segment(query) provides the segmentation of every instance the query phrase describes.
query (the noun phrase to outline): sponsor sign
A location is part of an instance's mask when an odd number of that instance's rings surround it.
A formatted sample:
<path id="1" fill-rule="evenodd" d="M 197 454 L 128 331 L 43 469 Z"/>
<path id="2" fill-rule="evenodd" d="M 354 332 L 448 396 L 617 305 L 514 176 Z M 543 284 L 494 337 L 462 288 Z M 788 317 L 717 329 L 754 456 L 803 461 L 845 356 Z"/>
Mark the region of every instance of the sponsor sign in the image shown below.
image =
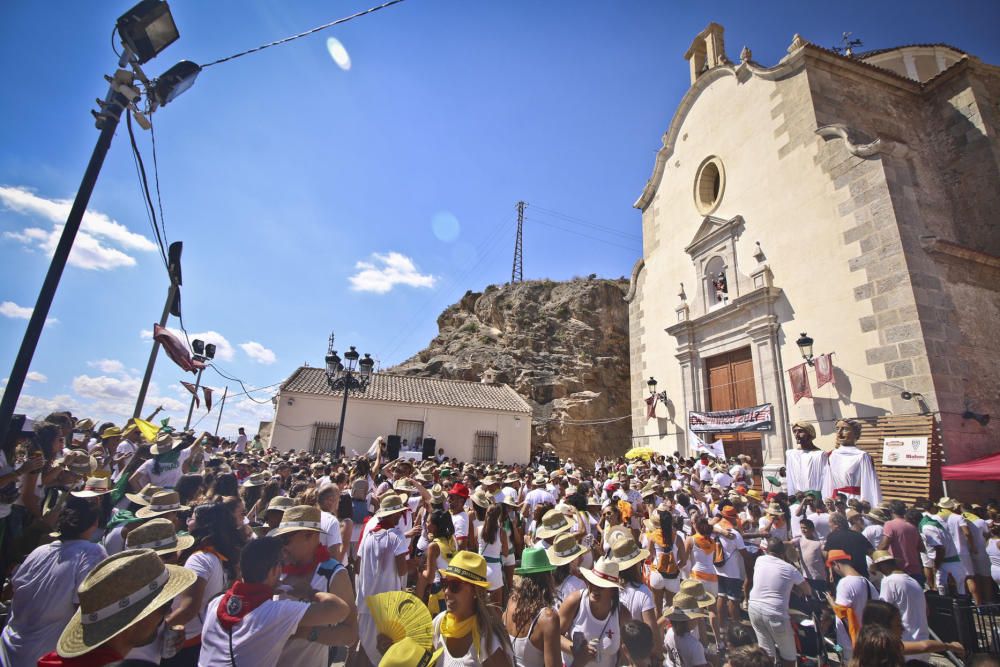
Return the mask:
<path id="1" fill-rule="evenodd" d="M 928 445 L 928 437 L 889 437 L 883 439 L 883 451 L 882 464 L 889 466 L 924 467 L 929 466 Z"/>

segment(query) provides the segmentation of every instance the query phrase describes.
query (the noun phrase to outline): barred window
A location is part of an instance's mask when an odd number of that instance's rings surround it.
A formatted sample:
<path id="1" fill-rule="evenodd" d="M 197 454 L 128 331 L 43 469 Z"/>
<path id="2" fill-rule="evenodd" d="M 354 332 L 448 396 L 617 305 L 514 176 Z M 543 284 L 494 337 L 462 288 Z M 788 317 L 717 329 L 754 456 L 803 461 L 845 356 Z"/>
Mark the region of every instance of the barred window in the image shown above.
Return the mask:
<path id="1" fill-rule="evenodd" d="M 473 463 L 497 463 L 497 458 L 496 446 L 497 438 L 497 432 L 480 431 L 476 433 L 473 456 Z"/>
<path id="2" fill-rule="evenodd" d="M 335 454 L 339 424 L 323 423 L 315 423 L 311 451 L 314 453 L 323 453 L 327 452 Z"/>

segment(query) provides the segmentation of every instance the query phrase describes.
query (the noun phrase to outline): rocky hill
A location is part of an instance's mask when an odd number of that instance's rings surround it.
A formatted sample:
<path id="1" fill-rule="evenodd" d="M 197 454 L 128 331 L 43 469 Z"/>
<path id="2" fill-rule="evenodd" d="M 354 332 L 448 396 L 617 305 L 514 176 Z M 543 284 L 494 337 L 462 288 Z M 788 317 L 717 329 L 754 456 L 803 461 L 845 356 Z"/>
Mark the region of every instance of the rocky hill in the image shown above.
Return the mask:
<path id="1" fill-rule="evenodd" d="M 554 444 L 560 457 L 571 456 L 578 461 L 591 461 L 596 455 L 621 454 L 630 446 L 630 419 L 628 309 L 623 297 L 629 281 L 589 278 L 560 282 L 541 280 L 487 287 L 483 293 L 467 292 L 459 302 L 447 308 L 437 319 L 439 333 L 424 350 L 389 371 L 400 374 L 479 381 L 485 369 L 497 370 L 497 381 L 509 384 L 533 406 L 532 449 L 538 449 L 544 441 Z M 623 419 L 601 424 L 586 423 L 618 417 Z"/>

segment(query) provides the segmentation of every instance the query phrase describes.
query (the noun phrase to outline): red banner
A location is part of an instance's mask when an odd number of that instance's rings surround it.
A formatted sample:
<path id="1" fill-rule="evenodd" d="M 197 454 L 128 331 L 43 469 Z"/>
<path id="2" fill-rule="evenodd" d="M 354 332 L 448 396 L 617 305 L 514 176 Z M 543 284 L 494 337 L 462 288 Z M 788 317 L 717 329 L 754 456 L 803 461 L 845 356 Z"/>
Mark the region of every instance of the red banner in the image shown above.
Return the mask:
<path id="1" fill-rule="evenodd" d="M 206 386 L 202 386 L 202 390 L 204 395 L 205 402 L 207 411 L 211 412 L 212 406 L 212 390 Z"/>
<path id="2" fill-rule="evenodd" d="M 193 384 L 184 381 L 180 381 L 183 386 L 193 395 L 196 407 L 200 407 L 200 402 L 197 391 L 197 387 Z"/>
<path id="3" fill-rule="evenodd" d="M 154 340 L 160 343 L 169 357 L 180 367 L 184 370 L 190 372 L 195 372 L 199 369 L 204 368 L 204 363 L 193 360 L 187 347 L 168 330 L 158 324 L 154 324 L 154 332 L 153 336 Z"/>
<path id="4" fill-rule="evenodd" d="M 647 407 L 647 421 L 655 417 L 655 410 L 657 402 L 657 397 L 655 394 L 648 397 L 645 400 Z"/>
<path id="5" fill-rule="evenodd" d="M 796 403 L 802 398 L 812 398 L 811 390 L 808 377 L 807 364 L 803 363 L 789 370 L 790 379 L 793 392 L 794 403 Z"/>
<path id="6" fill-rule="evenodd" d="M 821 355 L 814 360 L 816 377 L 817 389 L 828 383 L 835 385 L 834 378 L 834 373 L 832 363 L 832 353 Z"/>

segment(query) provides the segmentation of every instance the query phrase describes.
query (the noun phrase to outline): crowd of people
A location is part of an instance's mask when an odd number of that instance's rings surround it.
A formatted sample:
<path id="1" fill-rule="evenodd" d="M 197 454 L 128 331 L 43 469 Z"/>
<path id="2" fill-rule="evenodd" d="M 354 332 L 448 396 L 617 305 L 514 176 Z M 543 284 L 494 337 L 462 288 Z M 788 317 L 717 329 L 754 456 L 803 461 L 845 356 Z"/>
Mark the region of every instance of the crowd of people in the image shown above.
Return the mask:
<path id="1" fill-rule="evenodd" d="M 271 667 L 278 664 L 371 666 L 606 667 L 624 665 L 672 667 L 794 665 L 806 656 L 866 667 L 926 664 L 937 651 L 963 657 L 963 646 L 930 638 L 927 595 L 971 595 L 980 605 L 990 602 L 1000 581 L 1000 507 L 995 500 L 964 504 L 953 498 L 869 501 L 862 487 L 841 482 L 829 493 L 802 481 L 814 452 L 808 425 L 798 424 L 787 477 L 765 492 L 748 458 L 670 457 L 600 459 L 583 467 L 569 458 L 522 464 L 460 462 L 446 457 L 389 460 L 379 439 L 367 456 L 339 459 L 328 453 L 280 451 L 242 433 L 234 442 L 163 427 L 151 433 L 137 422 L 98 424 L 60 411 L 34 423 L 19 416 L 0 452 L 0 543 L 6 615 L 0 642 L 0 663 L 6 667 L 98 667 L 105 664 L 222 667 Z M 408 638 L 394 643 L 381 631 L 370 605 L 374 595 L 411 590 L 432 617 L 432 649 Z M 1000 665 L 995 656 L 965 656 L 969 665 Z"/>

